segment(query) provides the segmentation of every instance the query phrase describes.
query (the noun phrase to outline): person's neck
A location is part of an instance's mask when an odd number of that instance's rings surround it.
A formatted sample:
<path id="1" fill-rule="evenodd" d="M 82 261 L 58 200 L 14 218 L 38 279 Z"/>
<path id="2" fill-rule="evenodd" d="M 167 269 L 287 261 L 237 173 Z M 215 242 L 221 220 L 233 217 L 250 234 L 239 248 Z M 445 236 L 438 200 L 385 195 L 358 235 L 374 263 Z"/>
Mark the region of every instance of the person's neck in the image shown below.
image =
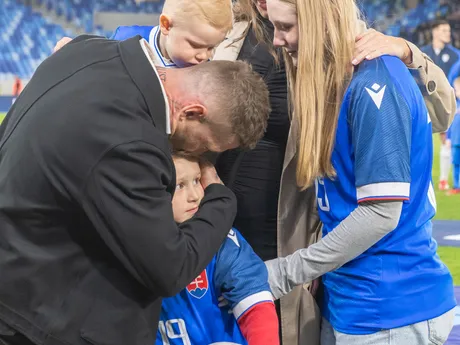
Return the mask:
<path id="1" fill-rule="evenodd" d="M 178 96 L 181 92 L 180 88 L 182 84 L 179 82 L 182 78 L 177 74 L 181 72 L 179 69 L 171 68 L 167 68 L 156 66 L 156 68 L 166 94 L 170 111 L 170 121 L 171 135 L 173 135 L 175 131 L 176 127 L 176 122 L 177 115 L 180 109 L 182 104 Z"/>
<path id="2" fill-rule="evenodd" d="M 160 31 L 159 39 L 158 37 L 158 42 L 157 42 L 160 49 L 161 54 L 167 59 L 170 60 L 169 54 L 167 52 L 165 48 L 166 42 L 166 38 Z"/>
<path id="3" fill-rule="evenodd" d="M 443 48 L 447 45 L 445 43 L 439 40 L 433 40 L 432 45 L 434 49 L 440 50 L 445 49 Z"/>

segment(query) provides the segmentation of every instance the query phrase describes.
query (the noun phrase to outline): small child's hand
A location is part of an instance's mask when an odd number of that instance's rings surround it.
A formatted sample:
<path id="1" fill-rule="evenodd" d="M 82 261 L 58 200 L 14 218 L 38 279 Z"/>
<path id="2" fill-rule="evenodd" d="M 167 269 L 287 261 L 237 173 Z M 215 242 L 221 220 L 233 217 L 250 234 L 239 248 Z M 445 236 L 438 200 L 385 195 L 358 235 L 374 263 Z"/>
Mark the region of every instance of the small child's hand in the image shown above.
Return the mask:
<path id="1" fill-rule="evenodd" d="M 205 189 L 211 184 L 223 184 L 216 171 L 215 167 L 208 161 L 202 158 L 200 161 L 201 175 L 201 182 L 203 189 Z"/>
<path id="2" fill-rule="evenodd" d="M 63 37 L 62 39 L 57 42 L 53 50 L 53 54 L 54 53 L 60 49 L 64 46 L 71 41 L 72 41 L 72 38 L 68 37 Z"/>
<path id="3" fill-rule="evenodd" d="M 223 297 L 225 296 L 220 296 L 218 299 L 218 306 L 221 308 L 229 308 L 229 302 Z M 228 309 L 228 314 L 232 314 L 233 312 L 233 310 L 232 309 Z"/>

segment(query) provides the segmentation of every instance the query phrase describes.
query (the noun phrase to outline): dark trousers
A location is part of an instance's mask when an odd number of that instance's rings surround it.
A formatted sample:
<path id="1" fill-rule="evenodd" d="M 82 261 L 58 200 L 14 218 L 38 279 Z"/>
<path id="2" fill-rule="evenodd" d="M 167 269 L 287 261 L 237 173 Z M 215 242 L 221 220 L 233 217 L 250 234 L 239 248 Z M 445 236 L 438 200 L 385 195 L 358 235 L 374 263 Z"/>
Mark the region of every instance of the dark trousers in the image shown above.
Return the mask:
<path id="1" fill-rule="evenodd" d="M 274 302 L 275 304 L 276 311 L 278 316 L 279 327 L 279 331 L 280 345 L 282 345 L 282 338 L 281 321 L 281 314 L 280 305 L 280 301 L 279 299 Z"/>

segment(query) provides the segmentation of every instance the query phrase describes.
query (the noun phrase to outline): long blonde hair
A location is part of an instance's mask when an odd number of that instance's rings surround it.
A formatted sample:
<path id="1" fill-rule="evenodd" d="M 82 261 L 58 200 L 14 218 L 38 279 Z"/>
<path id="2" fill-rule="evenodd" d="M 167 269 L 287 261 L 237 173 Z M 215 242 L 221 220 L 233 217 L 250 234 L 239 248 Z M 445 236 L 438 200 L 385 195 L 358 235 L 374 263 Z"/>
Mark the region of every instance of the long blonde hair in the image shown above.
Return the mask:
<path id="1" fill-rule="evenodd" d="M 298 143 L 297 183 L 302 189 L 306 189 L 313 183 L 315 178 L 322 176 L 334 177 L 335 173 L 331 160 L 340 108 L 345 91 L 352 76 L 352 61 L 355 39 L 360 23 L 359 11 L 354 0 L 278 0 L 290 4 L 296 8 L 298 19 L 299 35 L 297 68 L 293 65 L 291 56 L 285 54 L 286 67 L 293 113 L 293 121 L 297 121 L 299 126 Z"/>

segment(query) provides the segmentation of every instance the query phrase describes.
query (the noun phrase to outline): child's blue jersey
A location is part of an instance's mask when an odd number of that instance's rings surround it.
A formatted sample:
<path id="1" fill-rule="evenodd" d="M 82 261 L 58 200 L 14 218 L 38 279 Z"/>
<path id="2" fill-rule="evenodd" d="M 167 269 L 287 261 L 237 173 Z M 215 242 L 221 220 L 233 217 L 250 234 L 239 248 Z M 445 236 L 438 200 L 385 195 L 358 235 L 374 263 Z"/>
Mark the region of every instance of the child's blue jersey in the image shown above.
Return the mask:
<path id="1" fill-rule="evenodd" d="M 337 331 L 349 334 L 370 334 L 381 330 L 400 327 L 437 317 L 455 307 L 452 277 L 436 253 L 437 245 L 432 236 L 431 218 L 435 215 L 436 203 L 431 178 L 433 154 L 431 121 L 421 93 L 405 65 L 397 58 L 386 56 L 373 60 L 364 62 L 358 67 L 346 92 L 339 116 L 332 162 L 337 174 L 334 179 L 321 179 L 316 182 L 319 214 L 324 225 L 323 236 L 334 230 L 362 201 L 404 200 L 401 216 L 397 228 L 361 255 L 338 269 L 323 276 L 325 291 L 323 314 Z"/>
<path id="2" fill-rule="evenodd" d="M 135 25 L 133 26 L 121 26 L 116 29 L 111 39 L 120 40 L 124 40 L 139 35 L 147 41 L 152 49 L 155 56 L 154 65 L 162 67 L 177 67 L 175 63 L 168 59 L 163 56 L 159 48 L 158 42 L 160 31 L 158 26 L 139 26 Z"/>
<path id="3" fill-rule="evenodd" d="M 243 345 L 247 343 L 238 327 L 237 320 L 248 310 L 256 304 L 273 301 L 268 282 L 268 275 L 266 267 L 262 260 L 255 254 L 250 246 L 236 230 L 232 229 L 220 249 L 206 269 L 178 295 L 163 300 L 162 309 L 157 335 L 156 345 L 206 345 L 221 342 L 226 342 Z M 220 308 L 217 301 L 221 295 L 229 302 L 231 313 L 228 308 Z"/>

